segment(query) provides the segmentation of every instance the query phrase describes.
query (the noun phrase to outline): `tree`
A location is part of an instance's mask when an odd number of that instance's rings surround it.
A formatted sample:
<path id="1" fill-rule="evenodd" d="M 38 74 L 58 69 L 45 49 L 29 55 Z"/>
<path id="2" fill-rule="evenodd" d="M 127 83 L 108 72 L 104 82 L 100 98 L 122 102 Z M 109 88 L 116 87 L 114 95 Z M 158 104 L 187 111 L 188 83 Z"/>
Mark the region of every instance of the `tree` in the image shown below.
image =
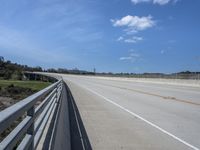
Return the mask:
<path id="1" fill-rule="evenodd" d="M 0 62 L 4 62 L 4 57 L 2 56 L 0 56 Z"/>

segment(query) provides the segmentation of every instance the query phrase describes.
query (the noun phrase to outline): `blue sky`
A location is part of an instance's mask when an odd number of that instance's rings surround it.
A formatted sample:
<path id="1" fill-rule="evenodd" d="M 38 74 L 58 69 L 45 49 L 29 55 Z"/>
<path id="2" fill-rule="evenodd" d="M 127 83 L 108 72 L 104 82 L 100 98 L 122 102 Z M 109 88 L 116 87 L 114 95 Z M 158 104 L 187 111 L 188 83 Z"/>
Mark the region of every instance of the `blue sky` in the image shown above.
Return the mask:
<path id="1" fill-rule="evenodd" d="M 11 61 L 32 66 L 40 66 L 44 68 L 60 67 L 63 68 L 77 68 L 91 71 L 95 67 L 98 72 L 159 72 L 169 73 L 179 71 L 187 70 L 196 71 L 200 71 L 200 1 L 198 0 L 0 0 L 0 55 Z"/>

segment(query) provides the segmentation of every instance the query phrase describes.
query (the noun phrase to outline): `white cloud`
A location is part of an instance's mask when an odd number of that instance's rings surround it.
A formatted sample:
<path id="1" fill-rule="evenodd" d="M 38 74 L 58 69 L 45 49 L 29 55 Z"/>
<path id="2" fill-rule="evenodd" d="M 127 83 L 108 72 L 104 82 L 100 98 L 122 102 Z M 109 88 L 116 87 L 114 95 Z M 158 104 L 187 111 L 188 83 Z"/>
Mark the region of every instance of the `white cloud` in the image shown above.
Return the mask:
<path id="1" fill-rule="evenodd" d="M 125 38 L 124 42 L 129 43 L 138 43 L 136 42 L 140 41 L 144 39 L 142 37 L 134 36 L 132 38 L 126 39 Z"/>
<path id="2" fill-rule="evenodd" d="M 119 58 L 121 61 L 128 61 L 135 62 L 140 60 L 140 54 L 134 52 L 130 52 L 128 56 L 124 56 Z"/>
<path id="3" fill-rule="evenodd" d="M 134 52 L 130 53 L 131 58 L 132 57 L 139 58 L 141 56 L 137 53 L 132 53 Z"/>
<path id="4" fill-rule="evenodd" d="M 124 39 L 121 35 L 117 40 L 118 41 L 122 41 Z"/>
<path id="5" fill-rule="evenodd" d="M 114 27 L 125 27 L 124 32 L 126 32 L 126 35 L 122 36 L 124 37 L 120 36 L 117 40 L 118 41 L 124 41 L 126 43 L 137 43 L 138 41 L 142 41 L 143 39 L 142 37 L 136 36 L 130 37 L 130 35 L 135 34 L 140 31 L 142 31 L 152 27 L 156 25 L 156 21 L 153 20 L 151 15 L 147 16 L 143 16 L 143 17 L 127 15 L 128 16 L 123 17 L 120 19 L 111 19 L 111 21 Z M 129 36 L 128 38 L 126 37 Z"/>
<path id="6" fill-rule="evenodd" d="M 164 5 L 170 2 L 170 0 L 153 0 L 153 3 L 156 4 Z"/>
<path id="7" fill-rule="evenodd" d="M 131 0 L 131 2 L 134 2 L 132 3 L 137 4 L 143 2 L 150 2 L 152 0 Z"/>
<path id="8" fill-rule="evenodd" d="M 143 40 L 143 38 L 138 36 L 135 36 L 128 38 L 121 36 L 116 40 L 120 42 L 131 43 L 136 43 Z"/>
<path id="9" fill-rule="evenodd" d="M 134 29 L 130 28 L 127 28 L 123 30 L 125 31 L 127 35 L 136 34 L 138 31 Z"/>
<path id="10" fill-rule="evenodd" d="M 129 56 L 130 57 L 120 57 L 120 60 L 131 60 L 133 58 Z"/>
<path id="11" fill-rule="evenodd" d="M 147 16 L 140 17 L 138 16 L 134 16 L 128 15 L 124 17 L 120 18 L 122 19 L 113 20 L 112 18 L 111 22 L 112 22 L 114 27 L 120 27 L 124 26 L 129 28 L 127 30 L 133 31 L 135 32 L 145 30 L 145 29 L 153 27 L 156 23 L 152 18 L 152 16 L 151 15 Z"/>
<path id="12" fill-rule="evenodd" d="M 176 2 L 180 0 L 131 0 L 132 3 L 136 4 L 144 2 L 152 2 L 154 4 L 164 5 L 169 3 L 170 2 L 176 3 Z"/>
<path id="13" fill-rule="evenodd" d="M 118 41 L 122 41 L 126 43 L 137 43 L 138 41 L 142 41 L 143 39 L 143 38 L 138 36 L 134 36 L 129 38 L 125 38 L 121 36 L 116 40 Z"/>

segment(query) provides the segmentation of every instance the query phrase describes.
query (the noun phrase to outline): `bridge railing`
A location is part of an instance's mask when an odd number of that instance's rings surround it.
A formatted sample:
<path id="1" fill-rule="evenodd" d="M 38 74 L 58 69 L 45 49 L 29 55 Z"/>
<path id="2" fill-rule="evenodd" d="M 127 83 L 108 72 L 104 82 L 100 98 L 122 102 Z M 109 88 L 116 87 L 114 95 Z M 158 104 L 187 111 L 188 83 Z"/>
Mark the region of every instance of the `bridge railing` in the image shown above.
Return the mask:
<path id="1" fill-rule="evenodd" d="M 62 80 L 63 79 L 61 79 L 57 81 L 57 82 L 34 94 L 15 104 L 0 112 L 0 133 L 4 132 L 8 127 L 21 117 L 23 118 L 21 122 L 1 141 L 0 146 L 0 150 L 9 150 L 15 148 L 21 150 L 25 149 L 29 149 L 31 150 L 36 149 L 39 143 L 49 119 L 53 114 L 57 113 L 60 99 L 63 85 Z M 36 104 L 40 101 L 41 102 L 36 108 Z"/>

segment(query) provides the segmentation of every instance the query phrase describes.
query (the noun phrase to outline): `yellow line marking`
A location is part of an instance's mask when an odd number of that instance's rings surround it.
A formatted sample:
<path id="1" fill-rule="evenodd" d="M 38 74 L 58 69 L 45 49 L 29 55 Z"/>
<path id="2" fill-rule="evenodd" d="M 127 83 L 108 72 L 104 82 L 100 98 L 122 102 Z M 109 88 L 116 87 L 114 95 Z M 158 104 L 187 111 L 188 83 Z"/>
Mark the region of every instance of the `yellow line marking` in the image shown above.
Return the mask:
<path id="1" fill-rule="evenodd" d="M 178 98 L 169 96 L 164 96 L 153 93 L 143 91 L 139 90 L 131 89 L 123 87 L 110 85 L 106 84 L 102 84 L 102 85 L 109 86 L 125 90 L 127 90 L 139 93 L 153 96 L 162 98 L 166 100 L 171 100 L 180 102 L 185 103 L 191 104 L 194 105 L 200 106 L 200 103 L 190 102 L 192 101 L 179 99 Z"/>

